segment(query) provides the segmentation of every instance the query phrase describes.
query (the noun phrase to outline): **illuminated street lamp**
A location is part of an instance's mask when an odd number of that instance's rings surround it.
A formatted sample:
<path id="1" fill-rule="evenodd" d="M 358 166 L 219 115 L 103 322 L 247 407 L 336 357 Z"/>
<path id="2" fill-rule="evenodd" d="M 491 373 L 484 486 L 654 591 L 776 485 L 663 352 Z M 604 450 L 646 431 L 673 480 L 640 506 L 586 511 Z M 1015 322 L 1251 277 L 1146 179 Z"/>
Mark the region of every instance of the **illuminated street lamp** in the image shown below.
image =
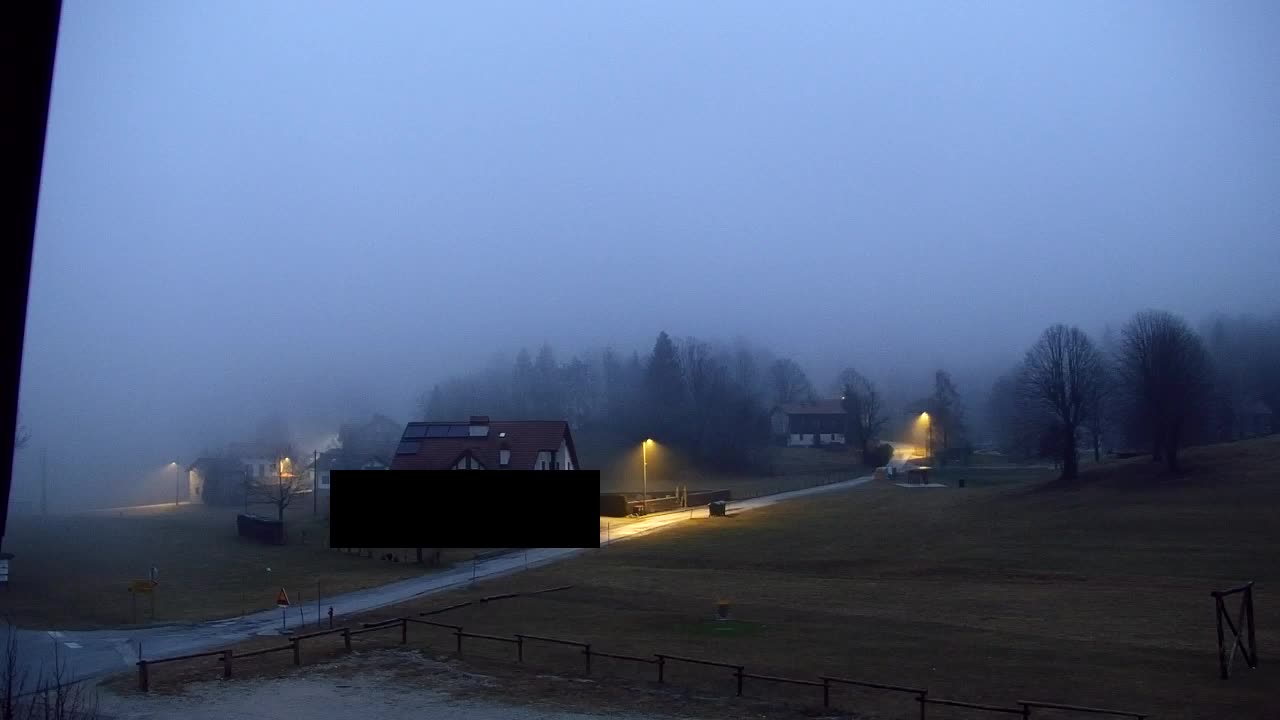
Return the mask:
<path id="1" fill-rule="evenodd" d="M 642 442 L 642 476 L 643 480 L 644 512 L 647 516 L 647 508 L 649 500 L 647 490 L 647 447 L 654 441 L 647 439 Z"/>
<path id="2" fill-rule="evenodd" d="M 921 421 L 925 424 L 926 434 L 926 457 L 932 461 L 932 422 L 928 412 L 922 412 L 920 416 Z"/>

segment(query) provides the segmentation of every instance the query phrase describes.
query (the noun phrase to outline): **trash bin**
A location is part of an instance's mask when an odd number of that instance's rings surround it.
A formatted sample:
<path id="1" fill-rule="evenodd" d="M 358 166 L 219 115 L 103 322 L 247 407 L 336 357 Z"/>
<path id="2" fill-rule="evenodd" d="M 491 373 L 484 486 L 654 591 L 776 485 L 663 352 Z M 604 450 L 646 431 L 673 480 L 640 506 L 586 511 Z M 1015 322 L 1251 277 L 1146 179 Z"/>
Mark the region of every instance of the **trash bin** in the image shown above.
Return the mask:
<path id="1" fill-rule="evenodd" d="M 727 503 L 724 501 L 713 501 L 709 506 L 710 516 L 726 516 Z"/>

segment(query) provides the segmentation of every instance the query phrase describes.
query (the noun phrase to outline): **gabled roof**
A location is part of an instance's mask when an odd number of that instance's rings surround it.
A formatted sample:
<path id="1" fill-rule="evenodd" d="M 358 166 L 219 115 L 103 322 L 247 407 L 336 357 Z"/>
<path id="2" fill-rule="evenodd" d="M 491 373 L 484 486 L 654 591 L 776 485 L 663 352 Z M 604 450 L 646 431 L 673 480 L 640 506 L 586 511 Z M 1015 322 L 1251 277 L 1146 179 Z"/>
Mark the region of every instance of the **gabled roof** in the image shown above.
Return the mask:
<path id="1" fill-rule="evenodd" d="M 470 453 L 487 469 L 500 469 L 500 450 L 508 450 L 510 455 L 507 469 L 527 470 L 534 469 L 541 451 L 557 452 L 564 441 L 574 468 L 580 467 L 568 422 L 562 420 L 504 421 L 489 421 L 484 418 L 477 418 L 472 422 L 421 422 L 409 423 L 403 435 L 400 450 L 408 451 L 402 454 L 398 451 L 391 463 L 391 470 L 433 470 L 450 468 L 466 453 Z M 440 428 L 459 427 L 488 427 L 488 432 L 484 436 L 436 437 Z"/>
<path id="2" fill-rule="evenodd" d="M 846 413 L 839 398 L 819 400 L 809 403 L 792 403 L 780 405 L 778 411 L 788 415 L 842 415 Z"/>
<path id="3" fill-rule="evenodd" d="M 352 470 L 365 469 L 374 466 L 388 467 L 389 463 L 387 459 L 379 455 L 366 453 L 344 453 L 340 448 L 320 453 L 319 458 L 319 465 L 321 472 L 335 470 Z M 315 464 L 314 460 L 306 465 L 307 469 L 312 469 Z"/>

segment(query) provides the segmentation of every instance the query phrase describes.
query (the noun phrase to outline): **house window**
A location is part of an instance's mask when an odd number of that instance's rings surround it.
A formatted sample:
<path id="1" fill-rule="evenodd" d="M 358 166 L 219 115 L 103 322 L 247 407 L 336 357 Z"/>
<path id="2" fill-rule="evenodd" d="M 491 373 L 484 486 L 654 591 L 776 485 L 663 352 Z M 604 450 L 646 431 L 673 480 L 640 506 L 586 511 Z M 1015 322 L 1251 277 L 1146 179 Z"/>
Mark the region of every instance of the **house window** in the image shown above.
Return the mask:
<path id="1" fill-rule="evenodd" d="M 509 466 L 510 460 L 510 451 L 505 449 L 500 450 L 500 466 L 505 467 Z"/>

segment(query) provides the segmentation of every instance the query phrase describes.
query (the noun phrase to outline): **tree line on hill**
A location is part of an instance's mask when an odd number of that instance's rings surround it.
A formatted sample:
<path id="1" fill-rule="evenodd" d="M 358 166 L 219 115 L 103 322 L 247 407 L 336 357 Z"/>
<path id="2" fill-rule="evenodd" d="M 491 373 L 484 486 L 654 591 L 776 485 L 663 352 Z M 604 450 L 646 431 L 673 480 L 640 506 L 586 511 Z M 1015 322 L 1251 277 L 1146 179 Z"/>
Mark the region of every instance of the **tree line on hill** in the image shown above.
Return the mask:
<path id="1" fill-rule="evenodd" d="M 435 384 L 420 400 L 420 414 L 427 420 L 455 420 L 481 414 L 498 417 L 567 419 L 575 429 L 605 430 L 637 443 L 648 437 L 681 451 L 698 464 L 725 470 L 750 470 L 764 468 L 763 452 L 772 439 L 770 413 L 781 405 L 815 402 L 820 396 L 799 363 L 740 339 L 730 343 L 712 343 L 691 336 L 678 341 L 661 331 L 649 353 L 623 356 L 610 347 L 583 353 L 561 363 L 550 345 L 545 345 L 534 355 L 522 348 L 510 366 L 497 364 Z M 891 417 L 874 383 L 851 367 L 838 375 L 830 390 L 842 398 L 846 414 L 846 438 L 871 461 Z M 953 381 L 945 371 L 937 372 L 934 395 L 920 402 L 931 409 L 943 431 L 944 442 L 958 442 L 964 432 L 963 413 Z"/>
<path id="2" fill-rule="evenodd" d="M 830 386 L 831 396 L 840 396 L 847 444 L 871 465 L 882 464 L 880 440 L 909 434 L 911 419 L 927 411 L 935 451 L 966 449 L 976 437 L 1015 457 L 1053 459 L 1066 478 L 1075 478 L 1082 453 L 1100 459 L 1104 449 L 1142 451 L 1177 472 L 1180 450 L 1190 444 L 1234 439 L 1275 429 L 1273 419 L 1280 409 L 1280 317 L 1217 317 L 1197 332 L 1184 319 L 1163 310 L 1138 312 L 1117 331 L 1107 326 L 1096 340 L 1078 327 L 1056 324 L 1046 329 L 1020 360 L 993 383 L 978 432 L 972 433 L 957 384 L 946 370 L 936 370 L 930 395 L 910 403 L 888 403 L 873 381 L 852 367 L 841 372 Z M 781 405 L 816 401 L 820 395 L 798 362 L 742 340 L 720 344 L 691 337 L 677 340 L 662 331 L 649 352 L 624 354 L 606 346 L 560 361 L 549 344 L 532 354 L 522 348 L 513 363 L 497 364 L 438 383 L 421 398 L 420 413 L 427 420 L 455 420 L 482 413 L 497 417 L 567 419 L 575 429 L 603 430 L 637 443 L 648 437 L 678 449 L 705 466 L 729 470 L 759 469 L 771 438 L 770 413 Z"/>
<path id="3" fill-rule="evenodd" d="M 1272 419 L 1280 408 L 1280 315 L 1266 320 L 1250 316 L 1216 318 L 1198 333 L 1183 318 L 1166 311 L 1150 310 L 1137 313 L 1116 332 L 1107 327 L 1097 342 L 1076 326 L 1050 325 L 1026 353 L 1021 363 L 1001 376 L 992 388 L 987 409 L 1001 449 L 1018 455 L 1054 458 L 1061 466 L 1064 479 L 1077 477 L 1081 442 L 1098 460 L 1104 441 L 1144 451 L 1176 473 L 1179 468 L 1179 451 L 1187 445 L 1235 439 L 1274 429 Z M 1262 428 L 1254 422 L 1263 415 Z"/>

